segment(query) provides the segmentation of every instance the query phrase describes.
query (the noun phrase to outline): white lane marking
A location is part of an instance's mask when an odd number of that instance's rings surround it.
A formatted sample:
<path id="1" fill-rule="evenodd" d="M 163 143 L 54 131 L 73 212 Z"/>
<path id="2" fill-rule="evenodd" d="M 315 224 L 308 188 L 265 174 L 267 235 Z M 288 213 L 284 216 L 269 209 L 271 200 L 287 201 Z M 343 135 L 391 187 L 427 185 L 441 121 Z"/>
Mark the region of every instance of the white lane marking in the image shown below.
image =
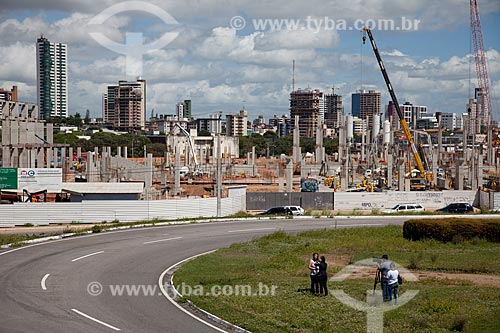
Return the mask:
<path id="1" fill-rule="evenodd" d="M 182 237 L 174 237 L 172 238 L 162 239 L 151 241 L 145 242 L 142 244 L 150 244 L 154 243 L 167 241 L 171 240 L 182 239 Z"/>
<path id="2" fill-rule="evenodd" d="M 277 228 L 258 228 L 254 229 L 248 229 L 234 230 L 226 231 L 229 233 L 243 232 L 258 231 L 270 230 L 274 230 Z"/>
<path id="3" fill-rule="evenodd" d="M 42 278 L 41 282 L 41 286 L 43 290 L 47 290 L 46 284 L 46 280 L 50 275 L 51 274 L 47 274 Z"/>
<path id="4" fill-rule="evenodd" d="M 185 259 L 179 262 L 174 264 L 168 268 L 164 271 L 162 273 L 159 278 L 158 284 L 162 293 L 172 304 L 185 313 L 196 320 L 214 329 L 219 332 L 228 333 L 228 332 L 223 330 L 200 318 L 188 311 L 181 306 L 172 298 L 170 296 L 165 289 L 163 282 L 165 276 L 167 272 L 171 270 L 172 268 L 185 262 L 200 256 L 214 252 L 216 250 L 212 250 Z M 170 285 L 173 285 L 172 281 Z"/>
<path id="5" fill-rule="evenodd" d="M 120 329 L 104 322 L 90 316 L 76 309 L 70 309 L 74 312 L 84 317 L 100 324 L 107 327 L 112 329 L 116 331 L 120 331 Z"/>
<path id="6" fill-rule="evenodd" d="M 82 259 L 95 255 L 105 252 L 103 251 L 99 251 L 94 253 L 89 254 L 76 258 L 70 261 L 74 262 L 79 260 Z"/>

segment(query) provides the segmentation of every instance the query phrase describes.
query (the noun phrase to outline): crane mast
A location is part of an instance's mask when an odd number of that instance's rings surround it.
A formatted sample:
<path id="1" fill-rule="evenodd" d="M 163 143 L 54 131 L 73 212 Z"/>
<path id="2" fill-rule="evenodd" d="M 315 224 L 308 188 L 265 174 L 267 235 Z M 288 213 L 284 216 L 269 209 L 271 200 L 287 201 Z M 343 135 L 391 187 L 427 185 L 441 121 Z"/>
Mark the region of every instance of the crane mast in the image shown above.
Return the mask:
<path id="1" fill-rule="evenodd" d="M 372 46 L 375 55 L 383 76 L 392 100 L 399 118 L 399 121 L 406 137 L 407 138 L 409 147 L 411 151 L 416 162 L 416 164 L 421 174 L 428 180 L 432 180 L 432 174 L 427 173 L 423 165 L 422 160 L 418 152 L 416 147 L 408 125 L 406 121 L 402 112 L 396 96 L 386 70 L 375 42 L 371 30 L 367 27 L 363 27 L 363 44 L 366 40 L 365 32 L 367 34 Z"/>

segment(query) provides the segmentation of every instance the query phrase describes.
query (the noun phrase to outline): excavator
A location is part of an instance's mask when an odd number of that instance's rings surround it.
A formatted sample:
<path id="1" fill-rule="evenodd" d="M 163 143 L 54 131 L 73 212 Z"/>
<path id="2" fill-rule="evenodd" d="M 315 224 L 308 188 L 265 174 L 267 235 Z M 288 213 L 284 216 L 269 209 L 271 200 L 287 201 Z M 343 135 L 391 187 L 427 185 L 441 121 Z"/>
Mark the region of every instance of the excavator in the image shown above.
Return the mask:
<path id="1" fill-rule="evenodd" d="M 433 173 L 425 170 L 423 163 L 412 136 L 408 125 L 401 110 L 400 106 L 381 57 L 370 28 L 368 27 L 364 27 L 362 36 L 363 44 L 365 44 L 367 35 L 369 39 L 385 82 L 391 97 L 397 113 L 401 127 L 407 139 L 409 147 L 415 161 L 420 174 L 416 176 L 412 176 L 412 169 L 410 165 L 410 189 L 417 190 L 424 190 L 430 186 L 434 178 Z"/>

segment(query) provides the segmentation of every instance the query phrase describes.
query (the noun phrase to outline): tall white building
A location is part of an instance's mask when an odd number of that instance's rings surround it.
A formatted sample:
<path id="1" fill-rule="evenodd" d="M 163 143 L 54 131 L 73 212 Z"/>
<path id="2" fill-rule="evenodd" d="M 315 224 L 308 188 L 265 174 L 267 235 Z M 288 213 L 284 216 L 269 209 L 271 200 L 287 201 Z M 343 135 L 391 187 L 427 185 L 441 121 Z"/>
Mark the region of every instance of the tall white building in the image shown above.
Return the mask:
<path id="1" fill-rule="evenodd" d="M 47 39 L 42 36 L 37 39 L 36 49 L 37 60 L 37 96 L 40 118 L 45 119 L 56 116 L 68 117 L 68 79 L 67 70 L 68 59 L 67 44 L 59 43 L 52 43 Z"/>

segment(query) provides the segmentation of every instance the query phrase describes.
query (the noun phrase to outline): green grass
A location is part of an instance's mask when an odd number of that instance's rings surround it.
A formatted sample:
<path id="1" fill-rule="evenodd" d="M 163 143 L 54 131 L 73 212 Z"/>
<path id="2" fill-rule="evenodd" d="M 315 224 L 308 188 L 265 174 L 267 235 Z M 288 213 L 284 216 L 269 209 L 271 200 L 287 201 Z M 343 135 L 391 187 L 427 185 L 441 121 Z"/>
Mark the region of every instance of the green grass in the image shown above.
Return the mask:
<path id="1" fill-rule="evenodd" d="M 313 231 L 292 235 L 280 232 L 243 244 L 236 244 L 185 264 L 174 276 L 174 284 L 203 285 L 207 291 L 214 285 L 250 285 L 256 289 L 259 282 L 278 287 L 276 295 L 264 297 L 224 296 L 187 296 L 195 305 L 253 332 L 366 332 L 366 314 L 352 309 L 342 304 L 334 296 L 318 297 L 297 290 L 309 287 L 307 260 L 312 252 L 324 253 L 330 262 L 329 269 L 330 276 L 349 263 L 387 253 L 390 259 L 404 266 L 414 264 L 425 270 L 443 272 L 483 272 L 500 275 L 500 244 L 480 240 L 466 241 L 458 244 L 429 241 L 414 242 L 403 239 L 401 226 L 387 227 Z M 468 280 L 444 280 L 432 278 L 421 279 L 416 282 L 406 281 L 400 288 L 400 295 L 409 289 L 417 289 L 420 293 L 409 303 L 385 314 L 384 332 L 436 332 L 463 331 L 500 332 L 500 288 L 490 287 L 478 287 Z M 363 278 L 329 283 L 330 289 L 342 289 L 352 297 L 365 301 L 366 291 L 373 288 L 373 278 Z"/>

